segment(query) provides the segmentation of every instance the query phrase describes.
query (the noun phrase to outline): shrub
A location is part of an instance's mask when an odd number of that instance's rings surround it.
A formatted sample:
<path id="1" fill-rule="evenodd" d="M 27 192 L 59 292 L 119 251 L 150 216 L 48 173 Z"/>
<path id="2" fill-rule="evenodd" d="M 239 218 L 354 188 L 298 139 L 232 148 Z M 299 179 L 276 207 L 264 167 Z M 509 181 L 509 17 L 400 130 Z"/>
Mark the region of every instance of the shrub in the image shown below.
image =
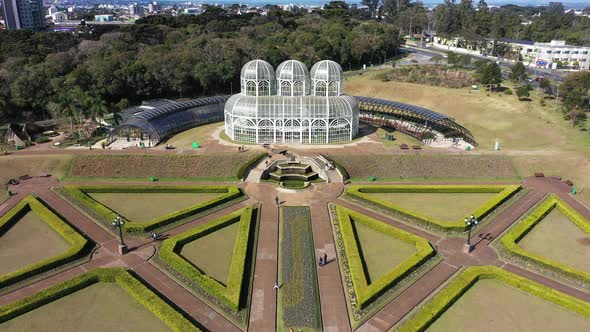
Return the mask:
<path id="1" fill-rule="evenodd" d="M 479 193 L 498 193 L 495 196 L 479 207 L 472 213 L 476 218 L 481 220 L 493 210 L 511 197 L 520 189 L 520 185 L 416 185 L 353 185 L 346 188 L 346 194 L 354 198 L 358 198 L 363 201 L 377 205 L 396 212 L 428 228 L 453 232 L 461 232 L 465 231 L 466 227 L 463 219 L 450 222 L 445 222 L 429 216 L 397 206 L 393 203 L 368 195 L 370 193 Z"/>
<path id="2" fill-rule="evenodd" d="M 74 229 L 46 207 L 33 196 L 28 195 L 4 215 L 0 219 L 0 234 L 2 234 L 14 224 L 22 216 L 31 210 L 35 213 L 57 233 L 69 243 L 69 248 L 61 254 L 45 259 L 4 275 L 0 276 L 0 289 L 7 286 L 31 277 L 58 267 L 75 260 L 81 258 L 92 244 L 88 241 Z"/>
<path id="3" fill-rule="evenodd" d="M 189 280 L 197 283 L 206 291 L 220 300 L 225 305 L 234 311 L 238 312 L 242 293 L 242 287 L 244 283 L 244 272 L 246 264 L 246 256 L 250 233 L 250 228 L 253 222 L 254 212 L 254 207 L 248 207 L 205 224 L 165 240 L 162 244 L 159 253 L 159 258 L 170 267 Z M 240 222 L 235 246 L 233 252 L 227 284 L 225 286 L 202 272 L 192 264 L 183 258 L 179 253 L 184 245 L 236 222 Z"/>
<path id="4" fill-rule="evenodd" d="M 106 269 L 96 269 L 51 287 L 33 295 L 1 307 L 0 308 L 0 323 L 2 323 L 78 291 L 99 282 L 114 282 L 118 285 L 160 319 L 174 331 L 198 331 L 200 330 L 196 327 L 181 314 L 169 305 L 162 299 L 128 272 L 121 268 L 110 268 Z"/>
<path id="5" fill-rule="evenodd" d="M 217 198 L 188 207 L 156 218 L 147 222 L 135 223 L 127 222 L 124 227 L 126 232 L 131 233 L 142 233 L 149 232 L 181 220 L 237 198 L 243 195 L 239 188 L 235 186 L 63 186 L 65 192 L 94 217 L 109 227 L 111 222 L 118 214 L 90 197 L 86 193 L 198 193 L 226 193 Z"/>
<path id="6" fill-rule="evenodd" d="M 51 139 L 46 136 L 38 136 L 38 137 L 34 139 L 34 142 L 39 144 L 46 143 L 50 141 L 50 140 Z"/>
<path id="7" fill-rule="evenodd" d="M 405 277 L 435 254 L 435 252 L 427 240 L 402 230 L 360 214 L 340 206 L 337 206 L 336 211 L 344 244 L 346 257 L 348 261 L 354 289 L 356 295 L 360 306 L 364 307 L 380 295 L 391 286 Z M 361 223 L 378 231 L 392 236 L 398 239 L 416 246 L 417 252 L 392 269 L 385 275 L 377 280 L 368 285 L 364 269 L 362 254 L 359 252 L 356 237 L 352 225 L 353 220 Z"/>
<path id="8" fill-rule="evenodd" d="M 527 262 L 531 262 L 551 271 L 555 271 L 563 275 L 586 282 L 590 282 L 590 273 L 574 268 L 562 263 L 546 258 L 543 256 L 529 252 L 520 247 L 517 243 L 523 238 L 549 213 L 556 208 L 585 232 L 590 235 L 590 222 L 563 201 L 557 195 L 551 195 L 529 214 L 523 221 L 519 223 L 502 237 L 500 242 L 507 252 Z"/>
<path id="9" fill-rule="evenodd" d="M 504 94 L 509 95 L 513 95 L 513 93 L 511 89 L 510 88 L 506 88 L 504 91 Z"/>
<path id="10" fill-rule="evenodd" d="M 241 166 L 238 170 L 237 175 L 238 180 L 243 180 L 247 172 L 256 164 L 263 159 L 269 156 L 269 154 L 265 152 L 255 156 L 247 162 Z"/>
<path id="11" fill-rule="evenodd" d="M 576 298 L 517 275 L 493 266 L 477 266 L 468 268 L 439 293 L 414 316 L 403 325 L 398 331 L 402 332 L 411 331 L 424 331 L 449 308 L 470 288 L 479 280 L 484 279 L 495 279 L 533 295 L 554 303 L 584 316 L 590 317 L 590 303 L 585 302 Z"/>

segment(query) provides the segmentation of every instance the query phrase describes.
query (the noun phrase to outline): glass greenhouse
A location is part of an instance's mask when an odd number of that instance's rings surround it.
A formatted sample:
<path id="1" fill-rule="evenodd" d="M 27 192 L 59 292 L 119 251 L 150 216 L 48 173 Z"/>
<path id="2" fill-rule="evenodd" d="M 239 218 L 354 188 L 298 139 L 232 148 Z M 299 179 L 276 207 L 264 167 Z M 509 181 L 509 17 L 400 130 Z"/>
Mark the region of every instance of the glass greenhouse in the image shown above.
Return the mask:
<path id="1" fill-rule="evenodd" d="M 358 134 L 359 109 L 357 99 L 342 95 L 343 81 L 343 71 L 338 63 L 327 60 L 320 61 L 313 66 L 310 74 L 304 63 L 294 60 L 288 60 L 278 66 L 276 73 L 270 64 L 262 60 L 253 60 L 244 65 L 241 72 L 241 93 L 231 96 L 225 106 L 225 132 L 232 140 L 255 143 L 325 143 L 350 141 Z"/>

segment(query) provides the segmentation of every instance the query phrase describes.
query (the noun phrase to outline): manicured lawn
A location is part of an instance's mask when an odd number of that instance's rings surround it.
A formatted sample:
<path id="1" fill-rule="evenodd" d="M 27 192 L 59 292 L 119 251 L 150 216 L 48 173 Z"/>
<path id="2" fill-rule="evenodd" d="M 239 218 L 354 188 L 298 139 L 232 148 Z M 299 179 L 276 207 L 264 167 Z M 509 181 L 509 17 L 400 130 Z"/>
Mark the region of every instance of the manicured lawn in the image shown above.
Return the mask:
<path id="1" fill-rule="evenodd" d="M 415 246 L 363 224 L 355 221 L 354 225 L 358 240 L 359 247 L 366 270 L 368 284 L 375 281 L 412 255 L 417 251 Z"/>
<path id="2" fill-rule="evenodd" d="M 0 325 L 0 331 L 4 332 L 13 331 L 47 331 L 74 332 L 79 331 L 92 332 L 115 331 L 130 331 L 145 332 L 170 331 L 170 328 L 115 283 L 99 282 L 76 292 L 19 316 Z"/>
<path id="3" fill-rule="evenodd" d="M 484 279 L 478 281 L 448 309 L 429 327 L 428 331 L 452 332 L 457 331 L 476 331 L 480 332 L 505 331 L 535 332 L 544 331 L 590 331 L 590 319 L 579 314 L 568 310 L 558 305 L 517 289 L 494 279 Z"/>
<path id="4" fill-rule="evenodd" d="M 392 147 L 399 148 L 400 144 L 406 144 L 410 146 L 415 145 L 421 146 L 423 150 L 424 149 L 430 149 L 429 147 L 424 145 L 421 141 L 413 137 L 398 131 L 389 132 L 382 128 L 378 128 L 375 133 L 379 138 L 385 147 Z M 386 139 L 386 135 L 389 133 L 393 134 L 395 140 L 391 141 Z"/>
<path id="5" fill-rule="evenodd" d="M 52 175 L 52 176 L 59 177 L 63 176 L 67 167 L 68 163 L 73 157 L 70 155 L 45 155 L 41 156 L 33 155 L 9 155 L 7 156 L 0 156 L 0 184 L 4 185 L 9 180 L 27 174 L 31 176 L 37 176 L 41 171 L 45 171 Z M 4 190 L 4 186 L 0 189 Z"/>
<path id="6" fill-rule="evenodd" d="M 205 145 L 205 143 L 212 138 L 212 134 L 215 129 L 219 127 L 224 125 L 222 121 L 215 123 L 199 126 L 180 133 L 163 142 L 159 143 L 159 147 L 164 147 L 166 143 L 174 146 L 178 149 L 192 149 L 192 143 L 197 142 L 201 146 Z"/>
<path id="7" fill-rule="evenodd" d="M 223 284 L 227 283 L 228 276 L 230 269 L 232 257 L 239 226 L 239 221 L 213 232 L 184 245 L 180 252 L 182 256 L 196 266 L 206 274 Z"/>
<path id="8" fill-rule="evenodd" d="M 590 272 L 590 235 L 579 228 L 576 224 L 570 221 L 559 209 L 555 208 L 547 215 L 522 239 L 517 243 L 525 250 L 585 271 Z"/>
<path id="9" fill-rule="evenodd" d="M 288 331 L 292 328 L 296 331 L 300 329 L 307 331 L 318 331 L 322 328 L 315 258 L 309 207 L 281 207 L 280 212 L 281 220 L 279 234 L 279 278 L 278 323 L 278 331 Z"/>
<path id="10" fill-rule="evenodd" d="M 71 245 L 57 233 L 33 211 L 29 211 L 19 220 L 5 233 L 0 235 L 0 276 L 17 270 L 21 268 L 59 254 L 67 250 Z"/>
<path id="11" fill-rule="evenodd" d="M 223 194 L 215 193 L 94 193 L 90 192 L 88 195 L 110 209 L 120 214 L 130 221 L 135 222 L 146 222 L 158 217 L 216 198 Z"/>
<path id="12" fill-rule="evenodd" d="M 370 195 L 390 202 L 400 207 L 405 208 L 442 221 L 455 221 L 465 217 L 487 201 L 496 195 L 496 193 L 371 193 Z"/>

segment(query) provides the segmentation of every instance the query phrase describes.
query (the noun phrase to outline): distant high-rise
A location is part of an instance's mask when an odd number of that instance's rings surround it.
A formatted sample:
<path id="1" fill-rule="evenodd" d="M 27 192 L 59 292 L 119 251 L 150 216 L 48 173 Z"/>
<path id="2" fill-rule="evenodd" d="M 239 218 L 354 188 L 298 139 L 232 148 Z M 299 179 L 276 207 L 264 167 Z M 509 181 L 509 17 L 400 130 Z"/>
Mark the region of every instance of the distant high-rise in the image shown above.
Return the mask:
<path id="1" fill-rule="evenodd" d="M 39 30 L 45 29 L 46 25 L 43 9 L 42 0 L 1 0 L 3 4 L 6 28 L 10 30 L 22 29 Z"/>

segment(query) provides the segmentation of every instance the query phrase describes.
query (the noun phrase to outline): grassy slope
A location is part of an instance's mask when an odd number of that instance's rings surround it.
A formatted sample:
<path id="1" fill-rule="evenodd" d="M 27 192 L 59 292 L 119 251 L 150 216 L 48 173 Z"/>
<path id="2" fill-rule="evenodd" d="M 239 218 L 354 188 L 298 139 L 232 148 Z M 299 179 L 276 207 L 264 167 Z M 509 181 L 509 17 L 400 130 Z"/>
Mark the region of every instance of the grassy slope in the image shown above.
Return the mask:
<path id="1" fill-rule="evenodd" d="M 534 91 L 530 101 L 519 102 L 515 95 L 493 94 L 487 97 L 485 92 L 471 92 L 467 89 L 458 89 L 440 88 L 421 85 L 395 82 L 382 82 L 371 78 L 374 73 L 347 79 L 346 86 L 346 93 L 352 95 L 363 95 L 405 102 L 424 107 L 449 115 L 470 130 L 480 144 L 474 154 L 501 154 L 510 156 L 519 175 L 528 176 L 537 171 L 559 175 L 573 180 L 580 191 L 577 198 L 590 205 L 590 188 L 587 193 L 585 188 L 590 186 L 590 164 L 587 160 L 590 153 L 590 138 L 587 133 L 571 127 L 558 111 L 553 113 L 553 103 L 549 99 L 545 107 L 540 106 L 539 98 Z M 501 151 L 494 153 L 493 148 L 496 139 L 501 143 Z"/>
<path id="2" fill-rule="evenodd" d="M 170 144 L 174 146 L 178 149 L 192 149 L 192 143 L 196 142 L 202 147 L 209 138 L 210 140 L 211 133 L 218 127 L 223 126 L 223 122 L 219 122 L 196 127 L 180 133 L 171 137 L 167 140 L 160 143 L 159 146 L 163 147 L 166 144 Z"/>

